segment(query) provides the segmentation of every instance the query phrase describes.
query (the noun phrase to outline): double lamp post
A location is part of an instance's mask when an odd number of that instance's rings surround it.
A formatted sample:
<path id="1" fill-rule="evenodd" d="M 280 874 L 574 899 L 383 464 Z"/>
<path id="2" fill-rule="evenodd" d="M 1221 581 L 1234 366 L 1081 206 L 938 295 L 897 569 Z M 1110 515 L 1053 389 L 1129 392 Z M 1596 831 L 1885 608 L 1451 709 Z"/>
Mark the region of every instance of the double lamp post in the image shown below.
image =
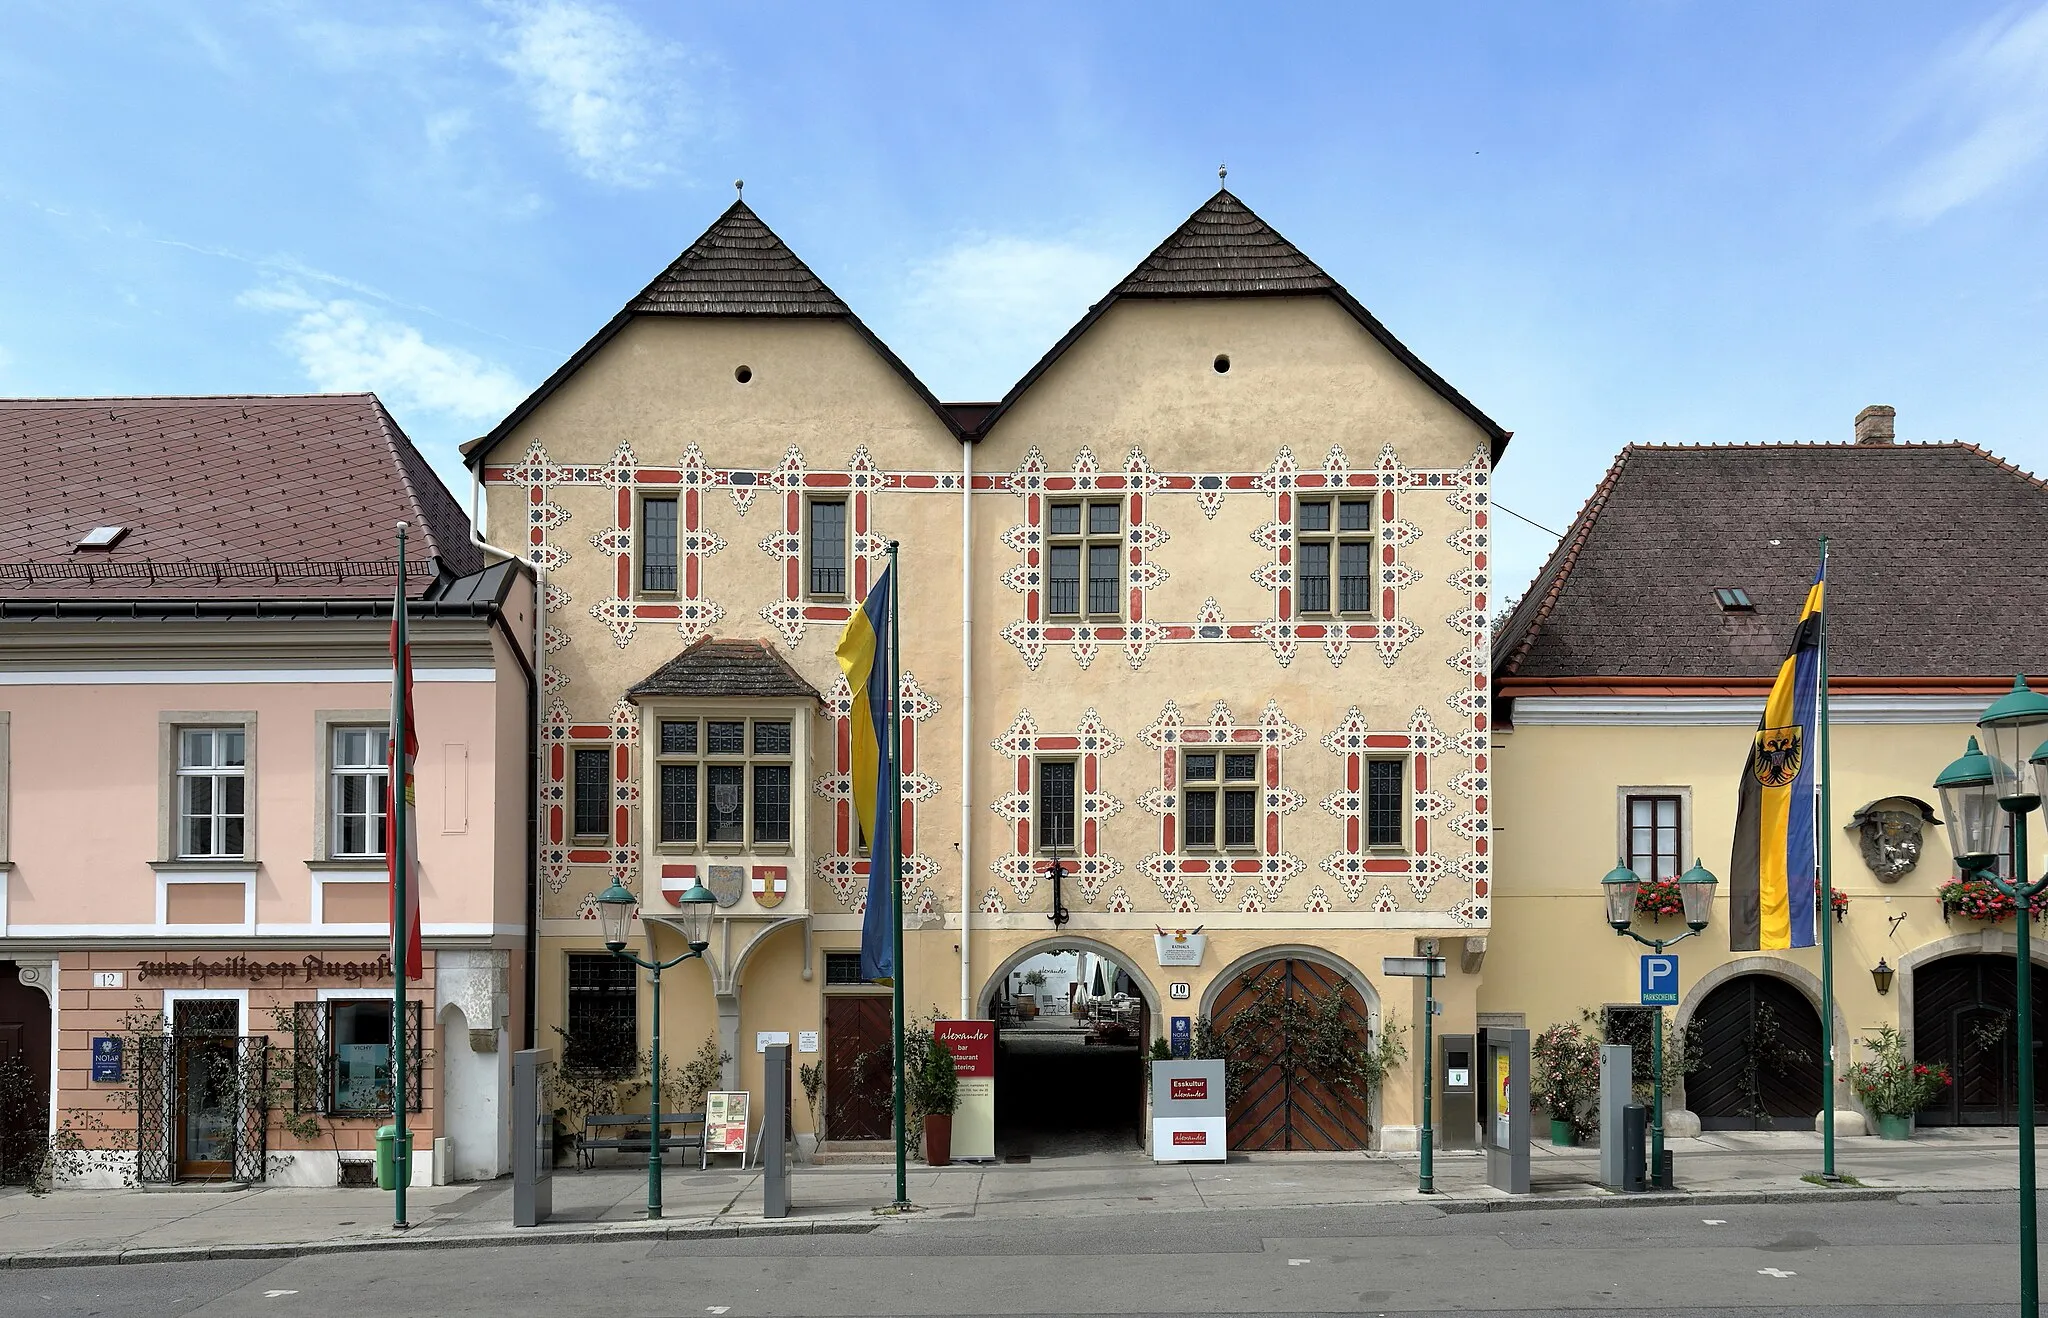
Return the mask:
<path id="1" fill-rule="evenodd" d="M 627 935 L 638 901 L 632 892 L 616 880 L 596 898 L 607 948 L 615 955 L 651 973 L 652 981 L 652 1031 L 650 1056 L 650 1080 L 647 1218 L 654 1221 L 662 1217 L 661 1176 L 662 1131 L 665 1114 L 670 1121 L 676 1118 L 661 1111 L 661 972 L 689 959 L 701 957 L 709 942 L 709 928 L 716 897 L 698 880 L 677 899 L 681 914 L 677 920 L 687 944 L 686 952 L 665 961 L 654 953 L 654 921 L 642 921 L 650 956 L 643 960 L 626 950 Z"/>
<path id="2" fill-rule="evenodd" d="M 2017 904 L 2016 939 L 2017 1096 L 2019 1111 L 2020 1314 L 2032 1318 L 2040 1311 L 2035 1190 L 2035 1063 L 2033 1044 L 2030 932 L 2032 900 L 2048 888 L 2048 877 L 2029 880 L 2026 816 L 2040 806 L 2048 788 L 2048 698 L 2030 689 L 2022 677 L 2016 677 L 2013 690 L 1991 705 L 1977 722 L 1984 746 L 1972 737 L 1965 753 L 1936 778 L 1951 848 L 1960 873 L 1984 879 Z M 2010 829 L 2012 864 L 2009 878 L 1997 872 L 2006 829 Z"/>

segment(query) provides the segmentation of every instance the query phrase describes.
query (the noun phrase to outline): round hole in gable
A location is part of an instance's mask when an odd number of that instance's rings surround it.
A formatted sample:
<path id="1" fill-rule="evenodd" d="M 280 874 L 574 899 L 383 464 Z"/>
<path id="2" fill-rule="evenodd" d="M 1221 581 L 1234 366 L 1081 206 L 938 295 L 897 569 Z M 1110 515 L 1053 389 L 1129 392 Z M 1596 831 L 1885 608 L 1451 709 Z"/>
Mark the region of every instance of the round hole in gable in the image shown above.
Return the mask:
<path id="1" fill-rule="evenodd" d="M 1229 356 L 1225 354 L 1218 354 L 1213 361 L 1214 370 L 1218 373 L 1227 373 L 1231 365 Z"/>
<path id="2" fill-rule="evenodd" d="M 738 383 L 745 384 L 751 381 L 753 374 L 749 366 L 742 364 L 735 369 L 734 377 Z"/>

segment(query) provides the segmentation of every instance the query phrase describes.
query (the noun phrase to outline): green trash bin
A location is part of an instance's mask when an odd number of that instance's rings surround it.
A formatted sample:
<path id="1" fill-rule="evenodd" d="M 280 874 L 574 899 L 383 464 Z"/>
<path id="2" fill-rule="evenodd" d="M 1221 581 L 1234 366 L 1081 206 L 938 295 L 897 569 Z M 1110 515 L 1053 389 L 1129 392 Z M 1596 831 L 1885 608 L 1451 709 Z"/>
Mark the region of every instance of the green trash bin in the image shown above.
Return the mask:
<path id="1" fill-rule="evenodd" d="M 388 1124 L 378 1128 L 376 1135 L 376 1175 L 379 1189 L 386 1191 L 396 1190 L 398 1183 L 398 1166 L 401 1160 L 409 1172 L 411 1162 L 413 1133 L 408 1129 L 405 1139 L 405 1147 L 402 1154 L 398 1153 L 397 1125 Z"/>

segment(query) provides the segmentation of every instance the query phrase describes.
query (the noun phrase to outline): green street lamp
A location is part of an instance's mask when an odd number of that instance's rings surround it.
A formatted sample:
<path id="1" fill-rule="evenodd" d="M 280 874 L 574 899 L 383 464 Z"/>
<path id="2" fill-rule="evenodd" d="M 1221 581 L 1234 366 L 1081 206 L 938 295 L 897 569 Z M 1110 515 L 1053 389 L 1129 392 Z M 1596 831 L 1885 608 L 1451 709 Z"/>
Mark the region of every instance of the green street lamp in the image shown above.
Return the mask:
<path id="1" fill-rule="evenodd" d="M 1936 780 L 1952 851 L 1960 872 L 1973 871 L 2017 903 L 2016 960 L 2016 1003 L 2018 1068 L 2021 1315 L 2033 1318 L 2040 1312 L 2035 1191 L 2035 1114 L 2030 932 L 2032 899 L 2048 888 L 2048 877 L 2029 881 L 2026 816 L 2040 806 L 2048 775 L 2048 698 L 2033 691 L 2022 676 L 2016 676 L 2013 689 L 1985 710 L 1978 723 L 1984 746 L 1972 737 L 1965 754 L 1945 768 Z M 2010 879 L 1998 873 L 2001 816 L 2009 816 L 2014 864 Z"/>
<path id="2" fill-rule="evenodd" d="M 627 934 L 638 902 L 633 893 L 616 879 L 596 900 L 609 952 L 651 972 L 653 985 L 652 1038 L 650 1061 L 650 1109 L 647 1218 L 655 1221 L 662 1217 L 661 1180 L 661 1134 L 663 1118 L 661 1107 L 661 972 L 691 958 L 701 957 L 709 942 L 709 926 L 716 898 L 700 881 L 680 895 L 681 925 L 689 950 L 665 962 L 653 953 L 653 923 L 645 923 L 651 959 L 644 960 L 626 951 Z"/>
<path id="3" fill-rule="evenodd" d="M 1602 879 L 1608 924 L 1621 936 L 1626 936 L 1660 954 L 1668 947 L 1704 931 L 1709 923 L 1718 879 L 1697 858 L 1694 866 L 1678 877 L 1679 890 L 1687 931 L 1672 938 L 1646 938 L 1631 929 L 1641 877 L 1621 862 Z M 1658 1006 L 1653 1017 L 1653 1111 L 1651 1133 L 1650 1179 L 1659 1189 L 1671 1189 L 1664 1167 L 1663 1007 Z"/>

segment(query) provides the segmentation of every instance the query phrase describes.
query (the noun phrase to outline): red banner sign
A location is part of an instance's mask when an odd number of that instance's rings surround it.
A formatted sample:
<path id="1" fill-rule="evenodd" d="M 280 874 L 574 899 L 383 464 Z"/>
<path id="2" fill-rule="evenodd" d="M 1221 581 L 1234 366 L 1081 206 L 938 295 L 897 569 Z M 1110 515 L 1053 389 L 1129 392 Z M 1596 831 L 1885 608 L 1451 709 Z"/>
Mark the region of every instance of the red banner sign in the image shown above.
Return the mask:
<path id="1" fill-rule="evenodd" d="M 1175 1101 L 1203 1101 L 1207 1099 L 1207 1077 L 1176 1077 L 1171 1080 L 1169 1097 Z"/>
<path id="2" fill-rule="evenodd" d="M 1202 1131 L 1173 1131 L 1171 1137 L 1173 1145 L 1177 1147 L 1190 1146 L 1201 1147 L 1207 1144 L 1207 1134 Z"/>
<path id="3" fill-rule="evenodd" d="M 941 1020 L 934 1023 L 934 1036 L 953 1056 L 956 1076 L 962 1079 L 994 1078 L 995 1023 L 984 1020 Z"/>

